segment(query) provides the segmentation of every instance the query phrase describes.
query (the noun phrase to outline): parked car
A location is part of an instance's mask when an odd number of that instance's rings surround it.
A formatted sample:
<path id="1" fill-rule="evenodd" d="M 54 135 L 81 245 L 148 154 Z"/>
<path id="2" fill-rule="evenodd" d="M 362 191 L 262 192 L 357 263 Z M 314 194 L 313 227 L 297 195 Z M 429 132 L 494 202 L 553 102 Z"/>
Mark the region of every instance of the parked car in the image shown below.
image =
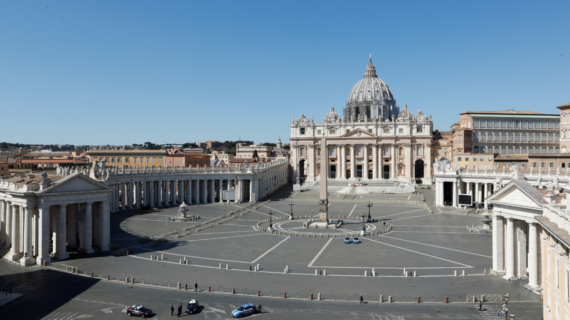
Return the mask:
<path id="1" fill-rule="evenodd" d="M 148 309 L 141 305 L 133 305 L 127 309 L 127 315 L 130 316 L 140 316 L 144 318 L 147 317 L 151 317 L 152 315 L 152 310 Z"/>
<path id="2" fill-rule="evenodd" d="M 345 237 L 344 239 L 344 243 L 346 244 L 350 244 L 351 242 L 350 238 L 349 237 Z"/>
<path id="3" fill-rule="evenodd" d="M 187 308 L 186 312 L 189 314 L 197 313 L 199 310 L 199 304 L 198 300 L 193 299 L 191 300 L 190 300 L 187 306 Z"/>
<path id="4" fill-rule="evenodd" d="M 361 242 L 358 237 L 354 237 L 353 239 L 353 243 L 357 244 L 360 243 L 361 243 Z"/>
<path id="5" fill-rule="evenodd" d="M 236 318 L 238 318 L 256 313 L 256 309 L 254 304 L 248 303 L 250 304 L 245 304 L 232 311 L 232 316 Z"/>

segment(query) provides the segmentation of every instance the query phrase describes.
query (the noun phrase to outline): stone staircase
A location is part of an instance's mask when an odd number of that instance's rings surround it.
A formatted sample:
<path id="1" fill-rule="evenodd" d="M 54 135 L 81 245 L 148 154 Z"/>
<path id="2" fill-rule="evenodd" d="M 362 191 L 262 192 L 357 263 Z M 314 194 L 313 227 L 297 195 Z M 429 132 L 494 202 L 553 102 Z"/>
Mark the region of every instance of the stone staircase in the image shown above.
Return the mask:
<path id="1" fill-rule="evenodd" d="M 5 259 L 9 261 L 12 261 L 9 258 L 10 248 L 8 247 L 0 246 L 0 259 Z"/>

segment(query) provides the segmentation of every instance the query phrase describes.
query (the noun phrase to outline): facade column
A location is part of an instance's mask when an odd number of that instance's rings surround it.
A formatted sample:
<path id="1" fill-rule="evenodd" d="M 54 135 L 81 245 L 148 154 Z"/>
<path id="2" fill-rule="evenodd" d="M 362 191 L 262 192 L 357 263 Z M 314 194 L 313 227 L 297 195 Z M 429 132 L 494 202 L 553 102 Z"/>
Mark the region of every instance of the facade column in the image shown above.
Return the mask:
<path id="1" fill-rule="evenodd" d="M 134 208 L 133 203 L 133 184 L 132 182 L 128 182 L 127 185 L 127 189 L 128 189 L 127 193 L 128 209 L 132 209 Z"/>
<path id="2" fill-rule="evenodd" d="M 10 203 L 6 202 L 5 201 L 6 227 L 6 231 L 5 246 L 9 248 L 12 242 L 11 238 L 12 232 L 12 225 L 13 221 L 12 216 L 12 206 Z"/>
<path id="3" fill-rule="evenodd" d="M 189 205 L 193 203 L 192 194 L 192 179 L 189 179 L 188 182 L 188 187 L 186 191 L 187 195 L 187 199 L 188 203 L 187 204 Z"/>
<path id="4" fill-rule="evenodd" d="M 378 179 L 378 146 L 379 145 L 375 144 L 372 146 L 373 158 L 373 179 L 376 180 Z"/>
<path id="5" fill-rule="evenodd" d="M 529 286 L 535 289 L 539 288 L 538 281 L 538 235 L 536 222 L 529 222 L 529 252 L 528 259 L 529 281 Z"/>
<path id="6" fill-rule="evenodd" d="M 44 207 L 38 207 L 38 238 L 39 242 L 36 261 L 37 265 L 41 265 L 45 262 L 49 263 L 51 262 L 51 258 L 49 254 L 50 230 L 49 229 L 50 221 L 49 217 L 50 209 L 49 205 Z"/>
<path id="7" fill-rule="evenodd" d="M 355 146 L 353 143 L 350 147 L 350 157 L 351 157 L 350 161 L 351 165 L 350 174 L 350 178 L 354 178 L 355 176 Z"/>
<path id="8" fill-rule="evenodd" d="M 413 157 L 411 144 L 407 144 L 405 147 L 405 157 L 404 161 L 405 165 L 405 177 L 408 178 L 413 178 L 412 169 Z"/>
<path id="9" fill-rule="evenodd" d="M 507 218 L 507 227 L 506 254 L 505 258 L 506 262 L 506 273 L 504 277 L 506 279 L 511 279 L 515 277 L 515 249 L 514 233 L 515 235 L 514 218 Z"/>
<path id="10" fill-rule="evenodd" d="M 141 186 L 140 182 L 134 182 L 134 198 L 135 196 L 134 207 L 136 208 L 140 208 L 141 206 Z"/>
<path id="11" fill-rule="evenodd" d="M 123 181 L 121 184 L 121 196 L 120 194 L 121 202 L 121 210 L 126 210 L 126 185 Z"/>
<path id="12" fill-rule="evenodd" d="M 20 264 L 25 266 L 33 263 L 31 228 L 32 227 L 31 216 L 31 212 L 30 207 L 21 207 L 21 211 L 24 217 L 23 222 L 23 235 L 24 233 L 23 242 L 23 256 L 21 260 L 20 259 Z"/>
<path id="13" fill-rule="evenodd" d="M 68 253 L 66 251 L 67 242 L 66 217 L 67 219 L 66 212 L 66 204 L 61 204 L 59 210 L 59 215 L 57 233 L 58 231 L 57 242 L 57 249 L 56 253 L 60 261 L 69 257 Z"/>
<path id="14" fill-rule="evenodd" d="M 85 213 L 85 217 L 83 225 L 84 233 L 83 231 L 84 236 L 83 243 L 84 243 L 83 247 L 85 251 L 89 254 L 94 252 L 92 245 L 93 224 L 92 215 L 93 202 L 90 202 L 86 203 Z"/>
<path id="15" fill-rule="evenodd" d="M 205 179 L 203 185 L 203 203 L 208 203 L 208 185 L 208 179 Z"/>
<path id="16" fill-rule="evenodd" d="M 11 245 L 12 243 L 11 252 L 11 260 L 14 261 L 18 259 L 20 254 L 20 221 L 19 216 L 20 218 L 19 206 L 11 205 L 12 216 L 11 217 Z"/>
<path id="17" fill-rule="evenodd" d="M 476 181 L 475 186 L 475 192 L 476 196 L 475 197 L 477 203 L 481 202 L 481 195 L 479 182 L 478 184 Z"/>
<path id="18" fill-rule="evenodd" d="M 343 143 L 341 146 L 339 162 L 340 166 L 340 178 L 342 179 L 346 179 L 346 158 L 347 160 L 346 153 L 346 147 Z"/>
<path id="19" fill-rule="evenodd" d="M 103 201 L 100 206 L 100 212 L 98 221 L 99 225 L 98 231 L 100 232 L 100 237 L 98 237 L 100 242 L 98 245 L 101 251 L 109 251 L 110 237 L 110 218 L 109 201 Z"/>
<path id="20" fill-rule="evenodd" d="M 219 199 L 218 198 L 219 203 L 223 203 L 223 179 L 219 179 L 218 191 Z"/>
<path id="21" fill-rule="evenodd" d="M 148 193 L 149 195 L 148 184 L 149 183 L 148 181 L 144 181 L 143 183 L 142 181 L 143 187 L 143 197 L 142 206 L 148 206 Z"/>
<path id="22" fill-rule="evenodd" d="M 493 222 L 492 245 L 493 267 L 494 271 L 500 274 L 504 273 L 504 237 L 503 233 L 504 229 L 504 221 L 502 216 L 493 215 L 492 218 Z"/>
<path id="23" fill-rule="evenodd" d="M 77 230 L 77 215 L 79 211 L 78 204 L 71 204 L 70 207 L 69 217 L 67 225 L 68 225 L 67 231 L 68 245 L 71 248 L 76 248 L 77 246 L 76 240 Z"/>
<path id="24" fill-rule="evenodd" d="M 242 202 L 242 181 L 243 180 L 239 179 L 236 184 L 236 188 L 235 186 L 237 193 L 236 198 L 237 202 Z"/>
<path id="25" fill-rule="evenodd" d="M 185 194 L 185 180 L 180 180 L 179 198 L 179 200 L 180 204 L 185 203 L 186 203 Z"/>
<path id="26" fill-rule="evenodd" d="M 196 195 L 195 200 L 196 198 L 196 204 L 197 204 L 201 203 L 200 190 L 200 182 L 201 180 L 199 179 L 197 180 L 196 181 Z"/>
<path id="27" fill-rule="evenodd" d="M 397 153 L 396 149 L 398 148 L 396 144 L 392 144 L 391 147 L 392 154 L 391 163 L 391 178 L 395 180 L 397 180 L 398 179 L 397 174 L 397 167 L 398 163 L 397 158 Z"/>
<path id="28" fill-rule="evenodd" d="M 307 171 L 306 173 L 308 182 L 309 181 L 315 181 L 316 163 L 316 158 L 315 156 L 317 148 L 313 145 L 307 145 L 306 148 L 308 152 L 308 156 L 306 161 L 305 164 L 309 163 L 308 173 Z"/>
<path id="29" fill-rule="evenodd" d="M 210 185 L 210 195 L 211 203 L 215 203 L 215 181 L 217 180 L 210 180 L 211 184 Z"/>
<path id="30" fill-rule="evenodd" d="M 149 202 L 148 202 L 150 207 L 152 208 L 154 207 L 155 191 L 155 185 L 154 187 L 155 182 L 154 181 L 150 181 L 148 187 L 148 193 L 149 193 L 148 197 Z"/>
<path id="31" fill-rule="evenodd" d="M 363 162 L 363 180 L 368 180 L 368 160 L 369 162 L 368 155 L 369 157 L 368 150 L 368 145 L 366 144 L 364 145 L 363 146 L 363 153 L 364 157 Z"/>

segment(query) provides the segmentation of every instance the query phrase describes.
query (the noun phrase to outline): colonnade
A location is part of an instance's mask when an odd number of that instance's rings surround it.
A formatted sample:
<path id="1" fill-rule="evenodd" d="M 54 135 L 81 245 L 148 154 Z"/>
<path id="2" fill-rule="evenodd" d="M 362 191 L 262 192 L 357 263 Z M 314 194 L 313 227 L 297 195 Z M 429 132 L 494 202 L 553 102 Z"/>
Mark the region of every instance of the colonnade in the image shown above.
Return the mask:
<path id="1" fill-rule="evenodd" d="M 225 201 L 248 202 L 257 201 L 273 192 L 287 183 L 287 172 L 285 166 L 280 170 L 270 174 L 226 177 L 195 177 L 173 176 L 162 176 L 156 180 L 143 178 L 139 175 L 135 175 L 104 181 L 113 191 L 111 195 L 111 212 L 136 209 L 147 207 L 175 206 L 183 203 L 190 204 L 221 203 Z M 233 200 L 223 198 L 223 190 L 230 190 L 233 183 Z"/>
<path id="2" fill-rule="evenodd" d="M 45 261 L 50 262 L 52 258 L 60 260 L 68 258 L 67 249 L 82 251 L 88 253 L 94 252 L 94 247 L 102 251 L 108 250 L 110 240 L 109 201 L 74 203 L 44 204 L 37 206 L 16 201 L 12 202 L 0 199 L 0 244 L 10 249 L 8 258 L 14 261 L 19 260 L 22 265 L 29 265 L 34 263 L 41 264 Z"/>
<path id="3" fill-rule="evenodd" d="M 440 206 L 449 205 L 446 201 L 447 198 L 453 207 L 459 208 L 458 199 L 459 194 L 467 194 L 472 195 L 473 203 L 484 203 L 486 198 L 490 196 L 493 192 L 494 184 L 493 182 L 464 181 L 456 179 L 436 179 L 435 185 L 436 193 L 436 205 Z"/>
<path id="4" fill-rule="evenodd" d="M 493 258 L 493 270 L 499 274 L 504 275 L 504 279 L 526 278 L 527 268 L 528 272 L 529 285 L 533 288 L 538 288 L 538 273 L 539 253 L 540 247 L 539 242 L 539 232 L 537 222 L 532 220 L 528 221 L 498 215 L 494 214 L 492 218 L 493 228 L 493 246 L 492 250 Z"/>

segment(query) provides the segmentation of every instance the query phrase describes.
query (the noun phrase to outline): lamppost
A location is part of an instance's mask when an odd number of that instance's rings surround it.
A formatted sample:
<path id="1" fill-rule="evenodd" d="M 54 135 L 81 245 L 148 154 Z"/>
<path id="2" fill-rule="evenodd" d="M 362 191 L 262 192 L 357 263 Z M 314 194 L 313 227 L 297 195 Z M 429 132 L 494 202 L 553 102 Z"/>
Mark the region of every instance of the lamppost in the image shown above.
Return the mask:
<path id="1" fill-rule="evenodd" d="M 509 294 L 506 294 L 504 298 L 505 304 L 503 307 L 503 309 L 505 313 L 505 319 L 507 320 L 509 319 L 508 312 L 508 308 Z"/>
<path id="2" fill-rule="evenodd" d="M 272 222 L 271 218 L 272 214 L 273 214 L 271 210 L 268 212 L 269 216 L 269 227 L 271 230 L 272 226 Z"/>
<path id="3" fill-rule="evenodd" d="M 370 211 L 372 206 L 374 205 L 370 202 L 370 199 L 369 202 L 366 206 L 368 207 L 368 221 L 371 221 L 372 220 Z"/>
<path id="4" fill-rule="evenodd" d="M 361 215 L 360 216 L 362 219 L 363 227 L 362 225 L 362 230 L 363 234 L 366 230 L 365 228 L 366 214 L 364 213 Z"/>
<path id="5" fill-rule="evenodd" d="M 290 201 L 289 205 L 291 206 L 290 216 L 290 220 L 294 220 L 293 211 L 292 209 L 294 204 L 293 201 Z"/>

